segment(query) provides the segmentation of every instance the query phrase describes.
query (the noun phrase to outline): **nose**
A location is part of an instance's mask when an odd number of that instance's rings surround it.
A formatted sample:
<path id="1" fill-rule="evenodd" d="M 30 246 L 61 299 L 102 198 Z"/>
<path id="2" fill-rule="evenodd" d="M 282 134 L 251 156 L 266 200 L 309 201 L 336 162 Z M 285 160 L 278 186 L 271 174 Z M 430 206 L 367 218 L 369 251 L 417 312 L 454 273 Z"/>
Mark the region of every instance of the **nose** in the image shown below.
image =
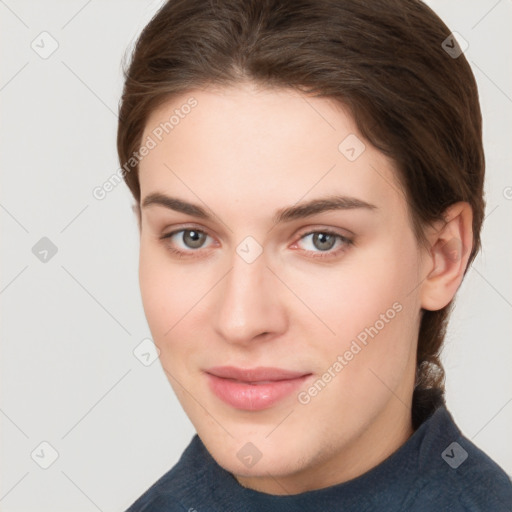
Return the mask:
<path id="1" fill-rule="evenodd" d="M 278 289 L 279 282 L 272 271 L 267 267 L 267 262 L 263 252 L 253 263 L 248 263 L 237 254 L 233 254 L 232 267 L 217 289 L 215 300 L 217 305 L 215 321 L 215 328 L 218 334 L 227 342 L 240 345 L 249 344 L 256 339 L 271 338 L 285 331 L 287 327 L 287 317 L 284 304 Z"/>

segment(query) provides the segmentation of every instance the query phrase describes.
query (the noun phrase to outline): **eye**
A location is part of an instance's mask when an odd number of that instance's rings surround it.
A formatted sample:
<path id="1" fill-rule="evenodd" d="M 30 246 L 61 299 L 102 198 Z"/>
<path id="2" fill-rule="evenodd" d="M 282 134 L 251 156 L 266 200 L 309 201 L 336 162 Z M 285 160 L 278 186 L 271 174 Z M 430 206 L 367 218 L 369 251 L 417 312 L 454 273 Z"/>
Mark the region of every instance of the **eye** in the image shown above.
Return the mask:
<path id="1" fill-rule="evenodd" d="M 198 249 L 202 249 L 204 244 L 207 239 L 212 238 L 206 233 L 198 229 L 189 228 L 174 231 L 165 235 L 161 236 L 161 239 L 165 240 L 171 251 L 180 255 L 189 255 L 190 253 L 197 252 Z"/>
<path id="2" fill-rule="evenodd" d="M 302 248 L 314 258 L 323 258 L 334 257 L 347 250 L 348 246 L 354 242 L 345 236 L 330 230 L 319 230 L 317 231 L 311 231 L 302 235 L 299 240 L 292 247 L 294 248 L 303 244 Z M 214 240 L 207 233 L 199 229 L 191 228 L 183 228 L 185 229 L 176 230 L 161 236 L 160 238 L 165 241 L 166 245 L 171 252 L 181 257 L 193 257 L 199 254 L 204 247 L 208 239 Z"/>
<path id="3" fill-rule="evenodd" d="M 333 257 L 346 250 L 353 242 L 348 238 L 338 233 L 328 230 L 322 230 L 309 232 L 301 236 L 297 245 L 302 241 L 306 251 L 312 253 L 312 257 Z"/>

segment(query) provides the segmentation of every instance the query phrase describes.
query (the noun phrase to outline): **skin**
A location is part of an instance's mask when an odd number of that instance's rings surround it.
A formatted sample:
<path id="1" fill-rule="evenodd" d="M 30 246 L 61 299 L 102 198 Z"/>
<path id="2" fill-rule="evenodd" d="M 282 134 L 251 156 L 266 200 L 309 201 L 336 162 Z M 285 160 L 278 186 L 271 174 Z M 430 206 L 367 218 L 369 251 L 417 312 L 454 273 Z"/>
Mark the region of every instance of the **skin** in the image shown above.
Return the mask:
<path id="1" fill-rule="evenodd" d="M 364 140 L 347 111 L 330 99 L 309 97 L 287 89 L 262 89 L 248 82 L 225 88 L 194 90 L 166 102 L 148 118 L 143 140 L 193 95 L 199 104 L 140 162 L 140 284 L 145 313 L 165 372 L 180 402 L 210 454 L 245 487 L 271 494 L 295 494 L 347 481 L 371 469 L 397 450 L 412 434 L 411 408 L 418 330 L 422 309 L 440 309 L 450 302 L 461 282 L 472 242 L 470 206 L 456 202 L 446 212 L 445 221 L 426 228 L 428 248 L 421 246 L 414 235 L 407 203 L 396 177 L 393 162 Z M 240 411 L 223 402 L 209 390 L 204 369 L 222 364 L 243 367 L 272 366 L 313 374 L 300 389 L 306 392 L 349 347 L 358 334 L 374 324 L 397 302 L 402 308 L 307 404 L 300 403 L 296 392 L 263 411 Z M 326 211 L 301 219 L 274 224 L 273 217 L 280 209 L 334 194 L 355 197 L 376 207 Z M 142 206 L 146 197 L 157 192 L 199 205 L 213 215 L 208 221 L 158 205 Z M 367 147 L 355 161 L 349 161 L 337 147 L 350 134 L 355 134 Z M 235 250 L 250 235 L 264 251 L 250 264 Z M 352 244 L 337 238 L 333 248 L 326 250 L 309 233 L 327 229 L 350 239 Z M 257 463 L 248 468 L 236 455 L 250 441 L 262 455 Z M 181 229 L 198 229 L 208 234 L 201 247 L 191 246 L 190 231 L 162 240 L 162 236 Z M 171 248 L 185 252 L 180 258 Z"/>

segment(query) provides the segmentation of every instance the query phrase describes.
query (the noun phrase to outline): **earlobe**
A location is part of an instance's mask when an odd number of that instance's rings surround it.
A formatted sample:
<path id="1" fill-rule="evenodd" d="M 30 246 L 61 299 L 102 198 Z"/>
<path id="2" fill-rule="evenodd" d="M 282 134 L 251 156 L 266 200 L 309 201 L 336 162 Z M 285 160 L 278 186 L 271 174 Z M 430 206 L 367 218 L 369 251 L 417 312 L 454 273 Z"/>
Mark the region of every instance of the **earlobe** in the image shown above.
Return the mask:
<path id="1" fill-rule="evenodd" d="M 430 248 L 425 267 L 426 275 L 421 288 L 421 302 L 422 308 L 433 311 L 441 309 L 450 303 L 461 283 L 467 266 L 473 243 L 472 218 L 472 211 L 470 205 L 465 202 L 459 202 L 452 205 L 445 211 L 444 220 L 436 223 L 428 234 Z"/>

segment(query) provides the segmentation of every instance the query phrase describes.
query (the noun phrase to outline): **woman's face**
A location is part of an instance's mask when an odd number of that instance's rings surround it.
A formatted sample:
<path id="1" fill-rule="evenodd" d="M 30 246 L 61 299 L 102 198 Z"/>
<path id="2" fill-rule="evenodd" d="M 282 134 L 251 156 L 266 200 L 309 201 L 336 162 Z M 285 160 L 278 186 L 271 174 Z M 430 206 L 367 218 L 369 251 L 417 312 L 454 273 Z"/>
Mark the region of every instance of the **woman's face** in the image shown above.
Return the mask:
<path id="1" fill-rule="evenodd" d="M 150 116 L 142 140 L 148 149 L 140 164 L 141 208 L 140 283 L 145 313 L 164 369 L 177 396 L 210 454 L 245 486 L 273 494 L 292 494 L 350 479 L 371 468 L 399 447 L 412 432 L 410 414 L 421 303 L 421 280 L 428 272 L 410 223 L 406 199 L 400 189 L 391 162 L 361 137 L 351 117 L 336 103 L 286 90 L 257 89 L 246 83 L 232 88 L 195 90 L 167 102 Z"/>

